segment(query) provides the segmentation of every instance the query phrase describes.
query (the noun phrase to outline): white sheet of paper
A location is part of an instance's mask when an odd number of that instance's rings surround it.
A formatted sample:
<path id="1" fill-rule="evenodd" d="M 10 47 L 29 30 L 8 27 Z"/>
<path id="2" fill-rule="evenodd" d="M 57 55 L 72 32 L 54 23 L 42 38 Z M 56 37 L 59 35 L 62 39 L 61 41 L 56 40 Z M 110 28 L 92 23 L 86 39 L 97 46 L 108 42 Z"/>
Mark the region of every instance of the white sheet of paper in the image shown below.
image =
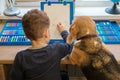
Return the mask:
<path id="1" fill-rule="evenodd" d="M 64 25 L 66 30 L 68 30 L 70 25 L 70 4 L 62 5 L 64 4 L 50 4 L 52 5 L 45 4 L 44 7 L 44 11 L 46 12 L 50 19 L 50 33 L 51 39 L 61 39 L 60 33 L 58 32 L 57 28 L 57 24 L 60 22 Z"/>

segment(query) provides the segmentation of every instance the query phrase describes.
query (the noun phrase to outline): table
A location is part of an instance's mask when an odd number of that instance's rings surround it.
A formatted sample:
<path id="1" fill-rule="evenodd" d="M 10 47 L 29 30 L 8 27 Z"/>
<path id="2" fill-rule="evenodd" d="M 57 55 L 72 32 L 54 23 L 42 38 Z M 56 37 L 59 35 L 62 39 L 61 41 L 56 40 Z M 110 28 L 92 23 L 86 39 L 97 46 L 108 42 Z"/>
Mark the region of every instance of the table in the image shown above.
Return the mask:
<path id="1" fill-rule="evenodd" d="M 17 52 L 21 50 L 23 50 L 31 46 L 0 46 L 0 80 L 11 80 L 9 77 L 9 72 L 14 59 Z M 117 59 L 118 63 L 120 63 L 120 44 L 108 44 L 106 45 L 111 52 L 112 52 L 116 59 Z M 0 32 L 2 29 L 5 21 L 1 22 L 0 23 Z M 67 63 L 62 63 L 62 62 L 61 60 L 61 64 L 65 64 Z"/>

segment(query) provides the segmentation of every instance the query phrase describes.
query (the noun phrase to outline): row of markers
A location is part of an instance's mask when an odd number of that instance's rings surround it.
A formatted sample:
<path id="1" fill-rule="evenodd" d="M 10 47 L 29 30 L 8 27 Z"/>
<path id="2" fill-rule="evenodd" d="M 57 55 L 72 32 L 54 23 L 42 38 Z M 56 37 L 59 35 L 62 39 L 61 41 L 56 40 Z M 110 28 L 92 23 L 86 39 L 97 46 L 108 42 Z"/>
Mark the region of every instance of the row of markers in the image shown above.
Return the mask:
<path id="1" fill-rule="evenodd" d="M 111 22 L 107 21 L 106 22 L 102 21 L 104 22 L 99 21 L 101 22 L 96 22 L 96 26 L 105 27 L 110 27 L 111 26 Z"/>
<path id="2" fill-rule="evenodd" d="M 29 42 L 31 41 L 24 36 L 0 36 L 0 42 Z"/>
<path id="3" fill-rule="evenodd" d="M 8 23 L 7 22 L 6 27 L 15 27 L 19 26 L 20 23 Z"/>
<path id="4" fill-rule="evenodd" d="M 101 36 L 113 36 L 118 35 L 113 31 L 98 31 L 98 34 Z"/>
<path id="5" fill-rule="evenodd" d="M 95 27 L 98 29 L 96 30 L 103 30 L 101 31 L 106 30 L 112 30 L 114 29 L 110 26 L 108 27 L 102 26 L 104 27 L 99 26 Z"/>
<path id="6" fill-rule="evenodd" d="M 113 40 L 120 41 L 120 38 L 117 36 L 101 36 L 103 40 L 111 40 L 112 41 Z"/>
<path id="7" fill-rule="evenodd" d="M 16 34 L 20 35 L 24 35 L 24 31 L 22 30 L 5 30 L 1 33 L 4 35 L 18 35 Z"/>

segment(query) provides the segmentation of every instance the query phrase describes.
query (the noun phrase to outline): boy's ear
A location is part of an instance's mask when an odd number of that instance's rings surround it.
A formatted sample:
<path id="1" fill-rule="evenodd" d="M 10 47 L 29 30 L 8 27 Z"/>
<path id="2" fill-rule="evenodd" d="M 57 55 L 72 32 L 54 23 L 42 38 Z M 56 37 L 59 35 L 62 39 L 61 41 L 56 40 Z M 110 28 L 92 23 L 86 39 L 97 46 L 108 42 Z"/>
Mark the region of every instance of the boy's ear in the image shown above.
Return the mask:
<path id="1" fill-rule="evenodd" d="M 46 39 L 47 38 L 49 37 L 49 29 L 45 29 L 43 35 Z"/>

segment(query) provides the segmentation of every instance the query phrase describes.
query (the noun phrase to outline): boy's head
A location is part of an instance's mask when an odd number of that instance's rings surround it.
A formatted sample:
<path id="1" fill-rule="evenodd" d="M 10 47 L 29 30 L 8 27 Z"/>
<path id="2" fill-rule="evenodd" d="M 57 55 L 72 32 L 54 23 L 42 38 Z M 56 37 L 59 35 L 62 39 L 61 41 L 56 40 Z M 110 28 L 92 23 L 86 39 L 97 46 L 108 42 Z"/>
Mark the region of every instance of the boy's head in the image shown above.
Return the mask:
<path id="1" fill-rule="evenodd" d="M 22 21 L 23 29 L 27 38 L 29 38 L 31 40 L 36 40 L 43 37 L 44 30 L 49 28 L 50 22 L 49 18 L 46 13 L 36 9 L 29 11 L 23 16 Z"/>

